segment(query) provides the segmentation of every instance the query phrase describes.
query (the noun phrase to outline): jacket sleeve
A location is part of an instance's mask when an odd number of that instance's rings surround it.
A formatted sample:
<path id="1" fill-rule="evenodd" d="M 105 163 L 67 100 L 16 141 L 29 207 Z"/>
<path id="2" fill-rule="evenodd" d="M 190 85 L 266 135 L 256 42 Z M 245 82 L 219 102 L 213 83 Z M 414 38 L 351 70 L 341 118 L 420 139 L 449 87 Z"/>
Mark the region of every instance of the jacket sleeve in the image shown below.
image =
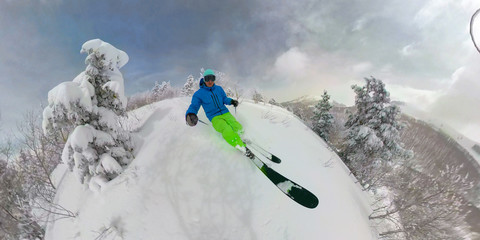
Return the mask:
<path id="1" fill-rule="evenodd" d="M 192 98 L 191 103 L 189 107 L 186 112 L 185 116 L 189 114 L 190 113 L 194 113 L 196 116 L 198 113 L 199 109 L 201 105 L 201 99 L 199 98 L 197 94 L 194 94 Z"/>
<path id="2" fill-rule="evenodd" d="M 222 90 L 224 89 L 220 87 L 220 91 L 221 89 L 220 93 L 224 104 L 228 105 L 232 105 L 231 104 L 232 99 L 226 96 L 226 94 L 224 90 Z"/>

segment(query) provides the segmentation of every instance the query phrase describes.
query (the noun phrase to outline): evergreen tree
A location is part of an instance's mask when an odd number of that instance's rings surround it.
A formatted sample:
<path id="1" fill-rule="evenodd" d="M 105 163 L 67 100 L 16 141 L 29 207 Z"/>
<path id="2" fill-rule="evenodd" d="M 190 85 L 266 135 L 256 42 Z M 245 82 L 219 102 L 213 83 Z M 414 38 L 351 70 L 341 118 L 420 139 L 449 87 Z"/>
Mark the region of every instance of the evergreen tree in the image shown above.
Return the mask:
<path id="1" fill-rule="evenodd" d="M 192 75 L 189 75 L 187 79 L 187 81 L 184 85 L 181 91 L 181 94 L 184 96 L 193 96 L 193 95 L 196 90 L 196 88 L 198 88 L 197 83 Z"/>
<path id="2" fill-rule="evenodd" d="M 154 87 L 152 88 L 151 93 L 151 98 L 150 102 L 154 102 L 159 100 L 161 95 L 161 87 L 158 81 L 155 81 Z"/>
<path id="3" fill-rule="evenodd" d="M 270 98 L 269 104 L 276 106 L 280 106 L 280 105 L 273 97 L 271 100 Z"/>
<path id="4" fill-rule="evenodd" d="M 314 109 L 314 114 L 312 118 L 313 129 L 320 137 L 326 141 L 328 141 L 329 137 L 329 133 L 331 129 L 334 122 L 333 115 L 329 112 L 333 106 L 329 103 L 330 97 L 326 91 L 323 92 L 322 98 L 316 105 Z"/>
<path id="5" fill-rule="evenodd" d="M 407 159 L 413 156 L 413 153 L 404 149 L 400 139 L 399 131 L 405 126 L 399 120 L 400 114 L 400 110 L 397 106 L 390 104 L 389 94 L 382 81 L 372 78 L 365 78 L 366 85 L 362 87 L 353 84 L 352 88 L 356 94 L 355 102 L 356 112 L 349 115 L 348 119 L 344 126 L 347 128 L 347 135 L 345 141 L 345 147 L 342 154 L 347 164 L 356 176 L 365 187 L 374 187 L 391 168 L 396 160 Z"/>
<path id="6" fill-rule="evenodd" d="M 158 81 L 156 81 L 154 86 L 151 91 L 150 96 L 151 100 L 148 102 L 154 102 L 162 100 L 173 97 L 174 96 L 174 92 L 169 81 L 168 82 L 164 81 L 163 81 L 160 85 Z"/>
<path id="7" fill-rule="evenodd" d="M 123 77 L 119 69 L 128 62 L 128 54 L 96 38 L 87 42 L 82 47 L 82 53 L 89 54 L 85 62 L 87 66 L 85 71 L 80 74 L 71 82 L 61 83 L 49 92 L 49 104 L 44 111 L 43 127 L 45 132 L 54 134 L 60 130 L 74 129 L 69 136 L 62 154 L 62 161 L 68 165 L 70 169 L 75 172 L 81 182 L 89 182 L 92 188 L 97 189 L 105 182 L 116 177 L 133 158 L 132 152 L 133 144 L 129 133 L 120 126 L 119 118 L 125 114 L 127 99 L 124 94 L 124 82 Z"/>
<path id="8" fill-rule="evenodd" d="M 152 89 L 153 95 L 156 101 L 158 101 L 175 97 L 176 96 L 176 92 L 174 88 L 171 85 L 170 81 L 163 81 L 159 86 L 157 81 L 154 89 Z"/>
<path id="9" fill-rule="evenodd" d="M 263 102 L 264 100 L 264 99 L 261 93 L 259 93 L 255 88 L 252 99 L 255 103 Z"/>

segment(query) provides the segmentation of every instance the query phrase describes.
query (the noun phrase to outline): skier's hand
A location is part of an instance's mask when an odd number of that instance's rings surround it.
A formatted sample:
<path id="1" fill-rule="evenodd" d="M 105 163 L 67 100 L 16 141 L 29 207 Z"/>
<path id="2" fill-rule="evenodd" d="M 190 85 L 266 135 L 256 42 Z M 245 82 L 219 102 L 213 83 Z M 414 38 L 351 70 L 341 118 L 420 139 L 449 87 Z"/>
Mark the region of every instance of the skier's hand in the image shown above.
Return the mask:
<path id="1" fill-rule="evenodd" d="M 196 125 L 198 121 L 198 119 L 197 115 L 193 113 L 190 113 L 186 115 L 186 122 L 189 126 L 193 126 L 192 127 Z"/>
<path id="2" fill-rule="evenodd" d="M 237 100 L 232 99 L 231 104 L 232 105 L 235 107 L 237 107 L 239 103 Z"/>

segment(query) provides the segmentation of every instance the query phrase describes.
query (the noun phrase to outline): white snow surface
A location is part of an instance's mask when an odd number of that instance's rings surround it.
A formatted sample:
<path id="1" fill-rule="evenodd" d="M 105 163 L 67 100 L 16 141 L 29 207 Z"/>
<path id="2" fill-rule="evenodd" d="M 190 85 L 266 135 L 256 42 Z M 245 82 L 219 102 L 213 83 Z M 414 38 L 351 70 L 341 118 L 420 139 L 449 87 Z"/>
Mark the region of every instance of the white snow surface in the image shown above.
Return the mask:
<path id="1" fill-rule="evenodd" d="M 280 164 L 266 162 L 272 168 L 314 193 L 321 203 L 314 209 L 305 208 L 284 195 L 254 164 L 239 151 L 227 144 L 213 128 L 199 122 L 197 126 L 191 128 L 185 124 L 185 113 L 191 98 L 177 98 L 162 101 L 130 112 L 130 127 L 136 130 L 137 138 L 142 141 L 136 151 L 136 157 L 120 176 L 109 182 L 95 181 L 100 191 L 92 191 L 86 186 L 80 184 L 75 176 L 64 165 L 60 165 L 54 173 L 58 189 L 55 202 L 79 215 L 74 218 L 61 219 L 47 225 L 46 240 L 85 239 L 147 240 L 166 239 L 233 239 L 237 240 L 248 239 L 300 239 L 351 240 L 376 239 L 367 216 L 371 211 L 367 194 L 356 185 L 348 170 L 335 153 L 331 151 L 323 141 L 291 113 L 275 106 L 255 104 L 246 100 L 237 108 L 236 118 L 245 127 L 247 137 L 283 159 Z M 204 112 L 200 109 L 199 118 L 208 122 Z"/>
<path id="2" fill-rule="evenodd" d="M 57 105 L 61 104 L 67 108 L 67 110 L 71 110 L 71 103 L 77 102 L 88 111 L 92 111 L 91 95 L 92 97 L 93 93 L 88 86 L 75 82 L 63 82 L 56 86 L 56 87 L 49 91 L 48 96 L 48 102 Z"/>
<path id="3" fill-rule="evenodd" d="M 121 173 L 123 169 L 122 168 L 118 162 L 109 154 L 104 154 L 100 156 L 100 158 L 101 166 L 109 173 Z"/>

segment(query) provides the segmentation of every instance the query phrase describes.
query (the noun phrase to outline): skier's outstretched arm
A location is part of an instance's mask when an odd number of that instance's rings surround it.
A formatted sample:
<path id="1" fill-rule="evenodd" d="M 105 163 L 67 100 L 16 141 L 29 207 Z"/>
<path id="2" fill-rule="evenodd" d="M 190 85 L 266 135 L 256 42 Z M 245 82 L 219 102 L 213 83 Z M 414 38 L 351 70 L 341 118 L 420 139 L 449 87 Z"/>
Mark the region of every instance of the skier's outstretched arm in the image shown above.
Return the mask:
<path id="1" fill-rule="evenodd" d="M 234 105 L 232 106 L 237 107 L 238 105 L 238 101 L 237 101 L 226 96 L 226 94 L 223 89 L 222 87 L 221 91 L 222 99 L 224 104 L 227 105 Z"/>
<path id="2" fill-rule="evenodd" d="M 194 95 L 192 98 L 191 104 L 187 110 L 185 118 L 186 118 L 186 121 L 189 126 L 194 126 L 197 124 L 198 120 L 197 114 L 201 105 L 201 101 L 199 97 L 194 94 Z"/>

